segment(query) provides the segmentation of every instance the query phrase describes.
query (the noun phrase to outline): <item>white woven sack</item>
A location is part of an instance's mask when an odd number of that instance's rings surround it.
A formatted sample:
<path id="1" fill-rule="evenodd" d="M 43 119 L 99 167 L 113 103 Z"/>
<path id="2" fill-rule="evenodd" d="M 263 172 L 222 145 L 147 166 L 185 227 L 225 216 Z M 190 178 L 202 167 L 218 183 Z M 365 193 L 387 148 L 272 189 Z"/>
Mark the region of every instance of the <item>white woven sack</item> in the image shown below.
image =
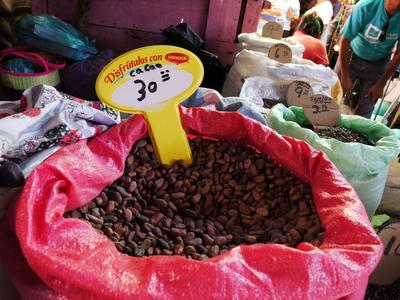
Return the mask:
<path id="1" fill-rule="evenodd" d="M 331 96 L 337 99 L 341 99 L 341 92 L 340 83 L 337 74 L 331 69 L 322 65 L 316 64 L 308 60 L 300 59 L 294 59 L 294 63 L 284 64 L 278 62 L 270 59 L 264 54 L 256 51 L 242 50 L 235 58 L 234 64 L 229 72 L 223 87 L 222 94 L 225 97 L 230 97 L 239 96 L 241 89 L 246 78 L 257 76 L 266 77 L 271 80 L 277 82 L 284 81 L 291 82 L 296 80 L 300 80 L 322 85 L 325 89 L 330 91 Z"/>
<path id="2" fill-rule="evenodd" d="M 246 49 L 260 52 L 267 53 L 270 48 L 274 45 L 278 43 L 282 43 L 286 45 L 290 48 L 292 52 L 292 56 L 298 58 L 303 58 L 303 53 L 305 49 L 303 45 L 296 41 L 290 38 L 284 38 L 279 40 L 266 37 L 262 37 L 258 32 L 254 32 L 252 33 L 243 33 L 238 35 L 239 47 L 239 51 Z"/>

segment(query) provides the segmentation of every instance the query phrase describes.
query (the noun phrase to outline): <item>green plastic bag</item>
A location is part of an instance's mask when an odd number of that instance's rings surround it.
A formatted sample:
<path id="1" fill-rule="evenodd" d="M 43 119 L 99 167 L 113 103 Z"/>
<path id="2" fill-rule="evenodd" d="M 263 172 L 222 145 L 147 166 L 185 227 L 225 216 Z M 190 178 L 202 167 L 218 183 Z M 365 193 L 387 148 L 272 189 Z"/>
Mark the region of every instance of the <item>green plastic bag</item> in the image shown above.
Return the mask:
<path id="1" fill-rule="evenodd" d="M 309 129 L 301 127 L 310 125 L 304 114 L 303 109 L 299 107 L 292 107 L 288 108 L 280 104 L 273 107 L 267 117 L 267 125 L 279 133 L 285 135 L 301 140 L 305 141 L 316 149 L 325 153 L 338 168 L 357 192 L 365 207 L 371 220 L 381 200 L 384 190 L 390 164 L 400 154 L 400 142 L 398 137 L 395 132 L 382 124 L 361 117 L 342 115 L 340 120 L 337 124 L 338 127 L 345 127 L 363 135 L 376 145 L 370 146 L 358 143 L 344 143 L 334 139 L 328 139 L 320 138 L 316 133 Z"/>

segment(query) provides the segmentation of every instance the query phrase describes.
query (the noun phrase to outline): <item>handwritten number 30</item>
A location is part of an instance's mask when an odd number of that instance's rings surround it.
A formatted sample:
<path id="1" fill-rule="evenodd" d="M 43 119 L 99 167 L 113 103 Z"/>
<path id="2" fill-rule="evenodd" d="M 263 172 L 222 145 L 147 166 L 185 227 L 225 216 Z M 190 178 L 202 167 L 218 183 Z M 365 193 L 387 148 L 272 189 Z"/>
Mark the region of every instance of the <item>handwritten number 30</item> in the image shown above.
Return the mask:
<path id="1" fill-rule="evenodd" d="M 140 90 L 139 88 L 138 92 L 140 95 L 140 97 L 136 99 L 139 101 L 140 101 L 144 100 L 146 97 L 146 85 L 144 81 L 137 79 L 139 80 L 134 80 L 134 83 L 140 85 Z M 152 81 L 148 84 L 147 88 L 150 93 L 155 93 L 157 90 L 157 83 L 153 81 Z"/>

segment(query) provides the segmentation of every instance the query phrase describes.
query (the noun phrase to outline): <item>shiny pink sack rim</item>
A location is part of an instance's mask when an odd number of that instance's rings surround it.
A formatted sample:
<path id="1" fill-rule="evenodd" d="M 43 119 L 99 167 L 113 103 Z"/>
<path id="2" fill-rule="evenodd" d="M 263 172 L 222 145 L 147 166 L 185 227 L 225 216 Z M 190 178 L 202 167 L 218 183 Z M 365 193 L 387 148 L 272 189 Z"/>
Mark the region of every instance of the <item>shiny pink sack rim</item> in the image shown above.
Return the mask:
<path id="1" fill-rule="evenodd" d="M 258 245 L 238 247 L 223 255 L 205 262 L 187 260 L 181 257 L 153 257 L 141 259 L 126 256 L 118 253 L 113 244 L 82 221 L 62 218 L 63 211 L 78 207 L 91 199 L 107 184 L 119 177 L 123 170 L 124 161 L 135 140 L 146 136 L 146 127 L 141 117 L 137 116 L 122 124 L 114 127 L 88 143 L 84 141 L 68 147 L 54 155 L 32 173 L 16 206 L 15 216 L 16 232 L 24 255 L 33 271 L 52 289 L 72 299 L 98 297 L 104 299 L 155 298 L 170 299 L 179 298 L 184 291 L 187 298 L 194 299 L 200 295 L 207 299 L 258 297 L 284 299 L 313 298 L 323 296 L 329 299 L 339 297 L 362 298 L 368 277 L 381 257 L 382 245 L 371 227 L 362 204 L 353 190 L 325 155 L 302 142 L 289 138 L 283 138 L 270 129 L 256 122 L 234 113 L 224 113 L 194 109 L 182 109 L 182 116 L 186 131 L 191 134 L 219 139 L 224 138 L 250 145 L 269 154 L 272 158 L 312 185 L 316 207 L 326 231 L 324 242 L 320 249 L 304 242 L 294 249 L 278 245 Z M 92 178 L 82 176 L 83 171 L 76 167 L 76 157 L 84 158 L 84 166 L 105 175 L 91 174 Z M 84 243 L 77 245 L 72 239 L 84 234 L 89 258 L 78 252 Z M 78 196 L 78 188 L 86 197 Z"/>

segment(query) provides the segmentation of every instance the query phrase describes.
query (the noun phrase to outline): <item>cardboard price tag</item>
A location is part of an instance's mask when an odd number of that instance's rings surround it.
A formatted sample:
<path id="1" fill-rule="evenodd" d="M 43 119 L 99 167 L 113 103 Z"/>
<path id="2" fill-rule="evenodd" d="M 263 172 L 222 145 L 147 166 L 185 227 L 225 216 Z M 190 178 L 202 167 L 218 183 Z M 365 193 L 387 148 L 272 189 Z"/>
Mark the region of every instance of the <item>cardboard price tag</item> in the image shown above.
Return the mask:
<path id="1" fill-rule="evenodd" d="M 339 107 L 335 100 L 328 96 L 321 94 L 316 94 L 311 97 L 303 103 L 305 117 L 315 126 L 325 126 L 330 127 L 336 125 L 336 124 L 340 118 L 340 112 Z"/>
<path id="2" fill-rule="evenodd" d="M 173 46 L 160 45 L 141 48 L 125 53 L 108 64 L 99 75 L 96 82 L 96 92 L 103 103 L 116 110 L 129 113 L 140 113 L 144 115 L 149 127 L 149 131 L 158 159 L 165 164 L 170 164 L 182 158 L 186 164 L 190 164 L 192 159 L 190 147 L 181 123 L 178 104 L 192 95 L 201 84 L 204 73 L 203 66 L 199 58 L 189 51 L 185 49 Z"/>
<path id="3" fill-rule="evenodd" d="M 279 23 L 275 22 L 269 22 L 265 24 L 262 31 L 262 36 L 265 37 L 275 39 L 281 39 L 283 35 L 283 28 Z"/>
<path id="4" fill-rule="evenodd" d="M 286 95 L 287 102 L 289 106 L 298 106 L 302 107 L 306 101 L 309 101 L 309 98 L 313 96 L 313 90 L 311 86 L 311 85 L 304 81 L 293 81 L 288 87 Z"/>
<path id="5" fill-rule="evenodd" d="M 270 48 L 268 52 L 268 57 L 281 63 L 291 63 L 292 59 L 292 52 L 290 48 L 290 47 L 285 44 L 279 43 L 277 43 Z"/>

